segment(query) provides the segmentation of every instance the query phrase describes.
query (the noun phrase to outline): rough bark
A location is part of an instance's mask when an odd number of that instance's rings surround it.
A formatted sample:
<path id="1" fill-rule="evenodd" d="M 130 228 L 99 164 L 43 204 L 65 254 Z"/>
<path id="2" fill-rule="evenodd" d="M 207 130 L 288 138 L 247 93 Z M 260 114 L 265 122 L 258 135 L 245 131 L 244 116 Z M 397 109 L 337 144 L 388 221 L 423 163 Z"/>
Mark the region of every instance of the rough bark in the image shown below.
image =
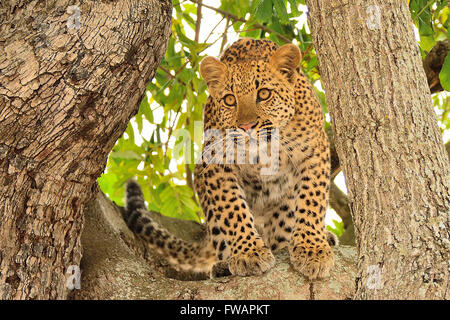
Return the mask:
<path id="1" fill-rule="evenodd" d="M 131 116 L 136 113 L 146 87 L 158 66 L 167 46 L 171 20 L 171 2 L 158 0 L 122 1 L 81 1 L 56 0 L 52 1 L 2 1 L 0 5 L 0 126 L 0 299 L 64 299 L 67 294 L 65 273 L 70 265 L 79 265 L 81 257 L 80 237 L 83 224 L 83 212 L 86 204 L 96 193 L 96 179 L 104 169 L 108 153 L 125 129 Z M 67 9 L 77 4 L 80 15 Z"/>
<path id="2" fill-rule="evenodd" d="M 448 141 L 445 145 L 446 151 L 449 158 L 450 160 L 450 141 Z"/>
<path id="3" fill-rule="evenodd" d="M 418 47 L 414 37 L 410 15 L 406 1 L 390 0 L 366 3 L 358 0 L 307 0 L 310 24 L 334 131 L 336 135 L 336 147 L 346 180 L 358 247 L 358 269 L 356 281 L 356 299 L 448 299 L 450 189 L 449 182 L 449 162 L 436 121 L 429 90 Z"/>
<path id="4" fill-rule="evenodd" d="M 348 204 L 348 199 L 346 194 L 339 189 L 333 181 L 334 179 L 339 173 L 341 169 L 334 141 L 334 134 L 332 128 L 330 127 L 326 130 L 330 144 L 331 172 L 331 181 L 329 199 L 330 205 L 343 220 L 345 232 L 338 238 L 341 244 L 355 245 L 355 239 L 353 222 Z M 429 87 L 432 94 L 443 90 L 443 89 L 440 83 L 439 75 L 445 58 L 450 49 L 450 40 L 438 41 L 436 44 L 427 55 L 423 62 L 424 69 L 426 74 Z M 450 144 L 448 141 L 445 146 L 450 160 Z"/>
<path id="5" fill-rule="evenodd" d="M 334 249 L 336 264 L 332 270 L 330 278 L 322 281 L 315 281 L 311 283 L 290 266 L 288 251 L 279 252 L 276 256 L 277 261 L 275 267 L 263 276 L 245 277 L 234 277 L 230 276 L 204 280 L 205 276 L 178 273 L 168 267 L 168 265 L 129 230 L 121 217 L 120 208 L 108 200 L 100 191 L 98 196 L 85 210 L 86 221 L 81 240 L 83 246 L 81 290 L 73 290 L 72 299 L 241 299 L 350 299 L 354 292 L 354 281 L 356 270 L 356 247 L 341 246 Z M 178 236 L 189 241 L 200 241 L 205 234 L 203 226 L 196 223 L 161 216 L 153 212 L 152 217 Z M 192 281 L 193 278 L 202 281 Z"/>

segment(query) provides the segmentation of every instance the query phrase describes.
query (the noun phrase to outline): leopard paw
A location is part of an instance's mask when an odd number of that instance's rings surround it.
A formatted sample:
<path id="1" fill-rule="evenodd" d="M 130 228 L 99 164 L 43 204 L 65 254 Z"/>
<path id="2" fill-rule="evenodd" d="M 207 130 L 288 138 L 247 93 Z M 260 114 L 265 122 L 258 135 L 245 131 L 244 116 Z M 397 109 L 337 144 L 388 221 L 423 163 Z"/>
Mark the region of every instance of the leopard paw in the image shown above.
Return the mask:
<path id="1" fill-rule="evenodd" d="M 311 280 L 328 277 L 330 270 L 334 264 L 334 255 L 328 243 L 324 243 L 312 245 L 304 242 L 299 243 L 294 243 L 290 245 L 290 259 L 292 264 L 295 269 L 303 274 Z"/>
<path id="2" fill-rule="evenodd" d="M 269 248 L 265 247 L 255 248 L 251 249 L 246 252 L 241 252 L 229 258 L 229 269 L 232 274 L 240 276 L 260 275 L 269 270 L 273 266 L 275 262 L 275 258 Z"/>

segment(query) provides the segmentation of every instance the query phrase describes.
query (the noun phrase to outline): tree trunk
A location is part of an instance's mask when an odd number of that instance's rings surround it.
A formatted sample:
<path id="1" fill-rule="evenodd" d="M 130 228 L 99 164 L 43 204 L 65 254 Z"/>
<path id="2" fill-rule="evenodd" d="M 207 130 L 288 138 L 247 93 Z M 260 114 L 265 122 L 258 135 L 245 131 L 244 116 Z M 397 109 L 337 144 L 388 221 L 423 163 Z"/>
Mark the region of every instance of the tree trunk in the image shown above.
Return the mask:
<path id="1" fill-rule="evenodd" d="M 77 270 L 81 257 L 80 237 L 83 224 L 83 212 L 87 203 L 96 195 L 96 179 L 104 169 L 107 157 L 114 144 L 124 131 L 131 116 L 136 113 L 146 86 L 153 76 L 166 49 L 171 23 L 171 2 L 158 0 L 120 1 L 88 1 L 76 2 L 65 0 L 48 1 L 2 1 L 0 5 L 0 146 L 0 299 L 63 299 L 67 297 L 66 270 Z"/>
<path id="2" fill-rule="evenodd" d="M 310 24 L 336 140 L 336 147 L 346 179 L 358 247 L 358 269 L 355 298 L 360 299 L 448 299 L 450 189 L 449 182 L 449 162 L 436 121 L 430 94 L 406 1 L 390 0 L 366 3 L 355 0 L 307 0 Z"/>

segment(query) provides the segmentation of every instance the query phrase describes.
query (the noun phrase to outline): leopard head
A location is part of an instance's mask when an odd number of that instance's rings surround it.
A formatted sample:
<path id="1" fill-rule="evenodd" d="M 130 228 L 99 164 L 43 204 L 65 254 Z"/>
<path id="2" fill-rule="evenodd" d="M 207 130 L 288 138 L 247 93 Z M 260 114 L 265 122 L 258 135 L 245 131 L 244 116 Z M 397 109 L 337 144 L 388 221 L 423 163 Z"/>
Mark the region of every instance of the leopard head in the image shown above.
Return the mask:
<path id="1" fill-rule="evenodd" d="M 294 77 L 301 60 L 301 53 L 298 47 L 293 44 L 286 44 L 273 51 L 269 55 L 247 59 L 238 59 L 233 63 L 222 62 L 212 57 L 207 57 L 202 60 L 200 67 L 200 72 L 207 84 L 212 103 L 213 112 L 216 116 L 215 127 L 223 129 L 232 129 L 245 135 L 251 132 L 257 133 L 263 129 L 281 128 L 287 125 L 295 113 Z"/>

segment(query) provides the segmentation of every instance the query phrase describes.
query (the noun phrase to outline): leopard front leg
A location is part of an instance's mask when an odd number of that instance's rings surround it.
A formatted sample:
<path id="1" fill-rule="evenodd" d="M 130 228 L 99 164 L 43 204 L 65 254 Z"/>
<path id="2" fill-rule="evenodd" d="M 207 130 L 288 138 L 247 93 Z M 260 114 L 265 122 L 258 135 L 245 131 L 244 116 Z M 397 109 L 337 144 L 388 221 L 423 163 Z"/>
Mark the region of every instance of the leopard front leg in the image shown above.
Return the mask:
<path id="1" fill-rule="evenodd" d="M 329 272 L 334 263 L 334 257 L 333 252 L 329 244 L 327 232 L 325 228 L 325 215 L 327 206 L 329 186 L 329 164 L 326 151 L 321 156 L 318 154 L 307 161 L 303 162 L 298 168 L 299 176 L 299 181 L 295 184 L 293 192 L 295 196 L 295 223 L 289 247 L 290 255 L 290 259 L 294 267 L 310 279 L 323 278 L 329 276 Z"/>
<path id="2" fill-rule="evenodd" d="M 196 188 L 205 214 L 208 237 L 216 251 L 218 260 L 227 261 L 231 274 L 242 276 L 259 275 L 270 269 L 274 264 L 275 260 L 272 253 L 256 230 L 253 217 L 231 166 L 214 164 L 204 165 L 197 166 L 195 172 Z"/>

